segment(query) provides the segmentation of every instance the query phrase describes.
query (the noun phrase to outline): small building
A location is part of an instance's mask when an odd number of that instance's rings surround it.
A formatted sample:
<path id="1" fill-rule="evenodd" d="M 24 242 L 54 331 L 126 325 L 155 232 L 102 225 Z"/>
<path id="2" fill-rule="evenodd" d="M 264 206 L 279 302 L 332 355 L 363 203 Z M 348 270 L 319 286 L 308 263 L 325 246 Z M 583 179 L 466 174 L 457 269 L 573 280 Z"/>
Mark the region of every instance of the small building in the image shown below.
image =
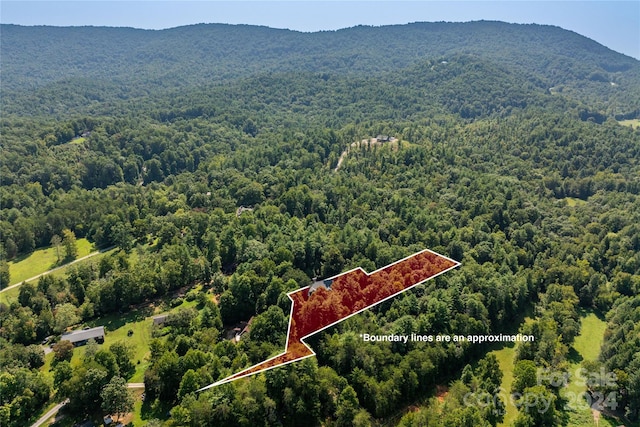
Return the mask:
<path id="1" fill-rule="evenodd" d="M 162 315 L 153 316 L 153 326 L 158 326 L 163 324 L 167 321 L 168 315 L 169 314 L 160 314 Z"/>
<path id="2" fill-rule="evenodd" d="M 73 331 L 69 333 L 63 334 L 61 337 L 61 341 L 63 340 L 70 341 L 74 346 L 78 346 L 85 345 L 90 339 L 94 339 L 97 342 L 101 344 L 104 342 L 105 331 L 103 325 L 98 327 Z"/>
<path id="3" fill-rule="evenodd" d="M 309 288 L 308 292 L 309 296 L 316 290 L 321 287 L 325 288 L 327 290 L 331 290 L 331 286 L 334 280 L 330 279 L 325 279 L 323 280 L 315 280 L 313 284 L 309 286 Z"/>
<path id="4" fill-rule="evenodd" d="M 233 336 L 233 340 L 236 342 L 240 341 L 244 335 L 250 332 L 250 328 L 253 321 L 254 317 L 251 317 L 248 322 L 246 322 L 242 321 L 237 324 L 238 326 L 233 328 L 232 332 Z"/>
<path id="5" fill-rule="evenodd" d="M 241 206 L 237 208 L 236 212 L 236 216 L 239 217 L 242 213 L 246 212 L 250 212 L 254 210 L 252 209 L 254 208 Z"/>

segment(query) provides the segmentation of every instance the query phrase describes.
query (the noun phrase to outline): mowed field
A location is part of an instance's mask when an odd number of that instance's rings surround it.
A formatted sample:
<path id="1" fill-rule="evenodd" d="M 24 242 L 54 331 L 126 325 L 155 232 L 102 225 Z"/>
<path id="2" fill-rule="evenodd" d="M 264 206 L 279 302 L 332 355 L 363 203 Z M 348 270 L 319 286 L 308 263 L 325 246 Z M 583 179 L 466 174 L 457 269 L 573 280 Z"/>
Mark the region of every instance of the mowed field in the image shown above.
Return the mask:
<path id="1" fill-rule="evenodd" d="M 164 302 L 159 301 L 155 304 L 149 304 L 134 309 L 124 314 L 116 313 L 104 316 L 87 322 L 86 326 L 91 327 L 104 326 L 106 333 L 104 343 L 101 347 L 107 348 L 112 344 L 119 341 L 126 343 L 133 349 L 133 362 L 135 366 L 135 371 L 130 377 L 124 378 L 130 383 L 144 382 L 144 372 L 149 364 L 147 359 L 150 352 L 150 343 L 152 339 L 153 321 L 153 316 L 158 314 L 174 312 L 191 307 L 196 308 L 198 301 L 184 301 L 179 306 L 168 308 L 169 297 Z M 72 361 L 72 365 L 81 363 L 87 346 L 82 346 L 75 349 Z"/>
<path id="2" fill-rule="evenodd" d="M 573 379 L 560 394 L 566 399 L 565 411 L 568 417 L 567 427 L 584 427 L 588 426 L 611 427 L 620 426 L 620 422 L 592 412 L 585 395 L 586 387 L 583 380 L 576 378 L 576 372 L 580 369 L 582 361 L 594 361 L 598 359 L 607 323 L 594 312 L 584 312 L 581 318 L 581 333 L 576 337 L 572 349 L 576 351 L 569 359 L 569 373 Z"/>
<path id="3" fill-rule="evenodd" d="M 112 249 L 98 254 L 76 264 L 66 264 L 61 266 L 50 273 L 49 274 L 56 277 L 65 277 L 69 269 L 76 265 L 87 262 L 98 262 L 102 257 L 112 255 L 117 249 Z M 27 279 L 38 275 L 49 270 L 48 268 L 30 275 L 28 268 L 30 264 L 26 261 L 32 257 L 37 258 L 49 256 L 45 254 L 41 254 L 35 255 L 35 252 L 45 252 L 52 248 L 47 248 L 38 250 L 16 263 L 24 263 L 24 265 L 19 266 L 16 268 L 26 271 L 25 275 L 28 275 Z M 0 292 L 0 303 L 9 304 L 17 299 L 21 288 L 19 286 Z M 79 257 L 85 256 L 91 253 L 90 243 L 87 240 L 86 244 L 88 248 L 83 251 Z M 38 264 L 37 262 L 32 265 L 34 266 L 32 272 L 39 270 Z M 14 282 L 13 277 L 13 273 L 12 273 L 11 285 L 21 283 L 22 281 Z M 45 263 L 40 263 L 41 265 Z"/>
<path id="4" fill-rule="evenodd" d="M 144 382 L 144 372 L 148 365 L 147 357 L 149 352 L 149 344 L 152 338 L 151 334 L 154 311 L 152 307 L 135 309 L 125 314 L 113 314 L 88 322 L 87 326 L 92 327 L 101 326 L 105 326 L 105 337 L 104 344 L 100 346 L 106 348 L 116 342 L 121 341 L 129 345 L 133 350 L 133 362 L 135 366 L 135 372 L 131 377 L 125 378 L 128 382 Z M 76 347 L 72 361 L 72 365 L 81 364 L 85 352 L 86 346 Z"/>
<path id="5" fill-rule="evenodd" d="M 501 389 L 502 399 L 507 398 L 505 405 L 505 412 L 503 422 L 498 426 L 510 426 L 516 418 L 518 414 L 518 410 L 508 399 L 508 397 L 511 392 L 511 387 L 514 379 L 513 375 L 515 352 L 515 344 L 510 345 L 498 350 L 493 351 L 490 353 L 495 355 L 497 359 L 503 375 L 501 386 L 502 390 Z"/>
<path id="6" fill-rule="evenodd" d="M 10 285 L 16 284 L 61 265 L 58 262 L 58 257 L 56 248 L 52 246 L 37 250 L 28 255 L 20 257 L 16 260 L 9 262 L 10 280 Z M 78 255 L 77 258 L 83 257 L 91 253 L 93 249 L 93 245 L 85 238 L 77 240 Z M 64 248 L 60 246 L 60 256 L 64 258 Z"/>

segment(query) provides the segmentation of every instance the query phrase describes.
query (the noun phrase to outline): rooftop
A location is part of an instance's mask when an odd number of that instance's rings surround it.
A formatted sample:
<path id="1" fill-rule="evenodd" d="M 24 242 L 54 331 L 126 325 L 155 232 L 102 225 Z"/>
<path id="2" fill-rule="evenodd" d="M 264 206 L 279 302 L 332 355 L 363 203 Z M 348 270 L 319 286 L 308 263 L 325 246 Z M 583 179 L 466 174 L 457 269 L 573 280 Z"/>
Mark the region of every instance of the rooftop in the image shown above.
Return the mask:
<path id="1" fill-rule="evenodd" d="M 84 341 L 91 339 L 99 338 L 103 338 L 105 334 L 103 325 L 98 327 L 82 330 L 73 331 L 69 333 L 62 335 L 61 340 L 65 340 L 69 341 L 73 343 Z"/>

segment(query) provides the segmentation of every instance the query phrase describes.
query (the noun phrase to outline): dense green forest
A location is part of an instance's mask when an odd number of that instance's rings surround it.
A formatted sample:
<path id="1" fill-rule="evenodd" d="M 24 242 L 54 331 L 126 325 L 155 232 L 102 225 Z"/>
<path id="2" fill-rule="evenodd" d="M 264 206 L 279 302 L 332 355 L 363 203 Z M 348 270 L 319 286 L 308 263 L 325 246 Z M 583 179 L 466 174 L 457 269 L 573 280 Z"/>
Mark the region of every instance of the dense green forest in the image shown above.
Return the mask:
<path id="1" fill-rule="evenodd" d="M 10 263 L 40 247 L 63 245 L 72 259 L 73 238 L 87 238 L 99 248 L 116 247 L 114 254 L 74 265 L 64 276 L 48 276 L 20 285 L 17 297 L 0 307 L 0 426 L 21 426 L 50 403 L 70 399 L 65 411 L 74 420 L 132 411 L 126 394 L 118 394 L 141 362 L 127 341 L 75 349 L 58 340 L 61 333 L 169 300 L 173 310 L 162 327 L 154 328 L 144 359 L 145 398 L 134 426 L 301 426 L 496 426 L 515 405 L 514 426 L 576 426 L 563 386 L 578 380 L 568 368 L 575 361 L 593 379 L 583 390 L 594 411 L 614 424 L 635 425 L 640 417 L 640 132 L 617 121 L 640 118 L 640 62 L 558 27 L 476 22 L 464 24 L 424 23 L 386 27 L 357 27 L 333 32 L 303 33 L 250 26 L 198 25 L 159 31 L 85 27 L 70 28 L 1 26 L 0 289 L 10 284 Z M 196 390 L 283 351 L 290 308 L 287 292 L 358 266 L 370 272 L 427 247 L 461 262 L 462 266 L 311 338 L 317 356 L 200 393 Z M 496 346 L 456 342 L 364 343 L 358 334 L 434 334 L 480 335 L 518 332 L 536 337 L 534 342 L 516 344 L 511 390 L 500 390 L 505 374 L 490 351 Z M 608 323 L 598 361 L 579 361 L 573 346 L 584 313 L 595 313 Z M 227 338 L 233 327 L 253 317 L 250 333 L 237 343 Z M 381 135 L 394 136 L 392 143 L 354 144 Z M 45 356 L 41 341 L 54 335 L 53 353 Z M 539 373 L 569 374 L 561 383 Z M 489 401 L 469 403 L 469 396 L 490 396 Z"/>

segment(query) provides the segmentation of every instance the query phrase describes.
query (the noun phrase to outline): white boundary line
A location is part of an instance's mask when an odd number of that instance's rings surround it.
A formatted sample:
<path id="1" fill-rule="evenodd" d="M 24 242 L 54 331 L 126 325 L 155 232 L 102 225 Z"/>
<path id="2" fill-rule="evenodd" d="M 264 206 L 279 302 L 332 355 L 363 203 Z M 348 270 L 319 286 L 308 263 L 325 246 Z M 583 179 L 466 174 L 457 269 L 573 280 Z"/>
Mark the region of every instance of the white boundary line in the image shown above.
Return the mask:
<path id="1" fill-rule="evenodd" d="M 426 252 L 428 252 L 448 260 L 454 263 L 452 266 L 406 288 L 334 322 L 300 338 L 300 342 L 313 353 L 308 355 L 272 366 L 267 368 L 235 377 L 236 374 L 202 388 L 198 390 L 198 392 L 259 373 L 305 359 L 316 355 L 312 348 L 303 340 L 337 324 L 349 318 L 413 288 L 453 269 L 461 265 L 461 263 L 429 249 L 425 249 L 420 251 L 371 272 L 367 273 L 362 267 L 358 267 L 323 280 L 332 280 L 358 270 L 362 271 L 368 277 L 392 266 Z M 285 351 L 277 355 L 245 369 L 240 372 L 249 370 L 263 364 L 287 354 L 291 324 L 293 317 L 294 301 L 291 295 L 306 289 L 310 288 L 310 286 L 306 286 L 287 293 L 287 295 L 292 302 L 286 338 Z"/>

